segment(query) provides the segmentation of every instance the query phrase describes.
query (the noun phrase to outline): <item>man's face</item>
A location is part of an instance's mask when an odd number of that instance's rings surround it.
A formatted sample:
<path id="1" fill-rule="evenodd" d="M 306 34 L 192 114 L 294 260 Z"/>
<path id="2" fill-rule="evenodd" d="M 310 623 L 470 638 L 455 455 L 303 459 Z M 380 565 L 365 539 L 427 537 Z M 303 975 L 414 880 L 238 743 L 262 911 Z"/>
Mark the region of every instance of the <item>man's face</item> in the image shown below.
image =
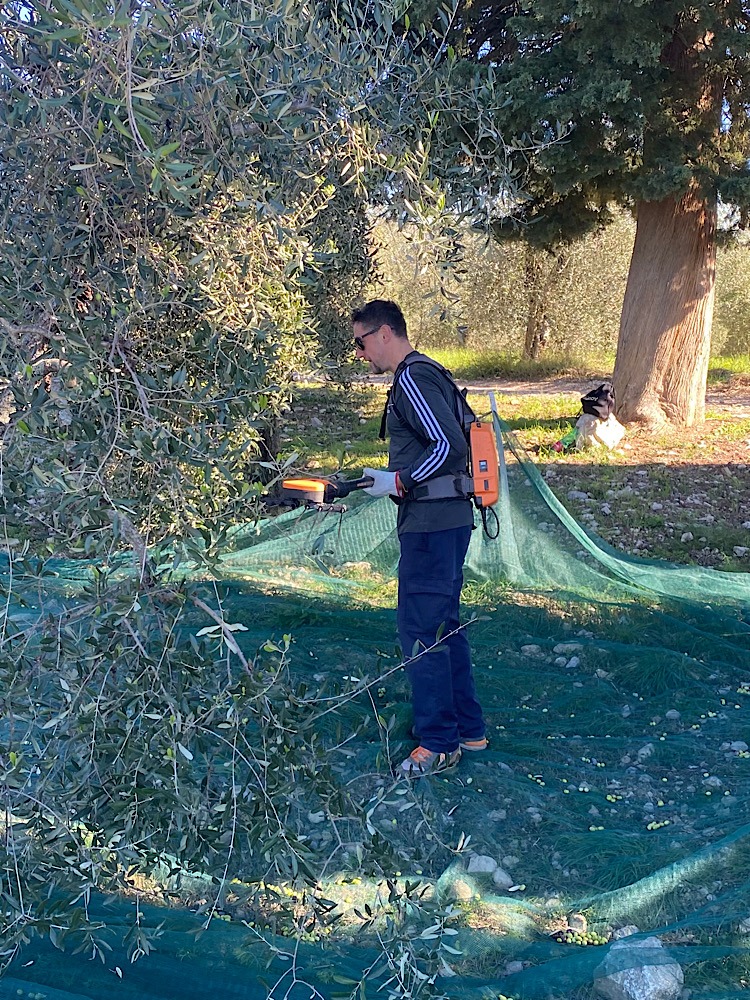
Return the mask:
<path id="1" fill-rule="evenodd" d="M 356 321 L 353 325 L 353 334 L 355 341 L 355 353 L 357 358 L 368 362 L 371 373 L 378 375 L 383 374 L 387 371 L 385 355 L 385 346 L 382 332 L 388 328 L 385 324 L 367 326 Z"/>

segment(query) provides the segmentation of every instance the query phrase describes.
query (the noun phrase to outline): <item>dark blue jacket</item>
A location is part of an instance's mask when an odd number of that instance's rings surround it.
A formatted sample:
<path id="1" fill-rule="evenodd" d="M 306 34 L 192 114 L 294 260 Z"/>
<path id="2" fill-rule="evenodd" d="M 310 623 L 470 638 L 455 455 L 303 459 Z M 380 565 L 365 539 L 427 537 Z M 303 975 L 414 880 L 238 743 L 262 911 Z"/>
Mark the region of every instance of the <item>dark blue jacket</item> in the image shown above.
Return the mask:
<path id="1" fill-rule="evenodd" d="M 427 360 L 419 363 L 425 356 L 415 351 L 407 356 L 396 371 L 388 405 L 386 425 L 390 439 L 388 469 L 399 472 L 402 483 L 407 491 L 438 476 L 459 474 L 466 471 L 468 446 L 457 410 L 457 390 L 449 377 Z M 406 500 L 399 505 L 398 527 L 399 533 L 406 531 L 435 531 L 473 524 L 473 507 L 468 499 L 455 498 L 443 500 Z"/>

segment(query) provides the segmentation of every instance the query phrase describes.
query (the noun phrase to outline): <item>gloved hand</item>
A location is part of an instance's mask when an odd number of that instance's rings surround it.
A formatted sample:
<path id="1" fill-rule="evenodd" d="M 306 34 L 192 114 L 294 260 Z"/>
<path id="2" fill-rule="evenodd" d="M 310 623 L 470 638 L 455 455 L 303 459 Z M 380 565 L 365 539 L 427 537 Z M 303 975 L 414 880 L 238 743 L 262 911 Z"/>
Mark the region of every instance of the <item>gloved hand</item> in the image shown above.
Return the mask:
<path id="1" fill-rule="evenodd" d="M 397 473 L 384 470 L 365 467 L 363 470 L 363 476 L 368 476 L 373 478 L 374 482 L 371 487 L 365 487 L 365 492 L 373 496 L 378 497 L 386 496 L 390 495 L 397 496 L 403 495 L 403 491 L 399 489 L 400 484 L 397 483 Z"/>

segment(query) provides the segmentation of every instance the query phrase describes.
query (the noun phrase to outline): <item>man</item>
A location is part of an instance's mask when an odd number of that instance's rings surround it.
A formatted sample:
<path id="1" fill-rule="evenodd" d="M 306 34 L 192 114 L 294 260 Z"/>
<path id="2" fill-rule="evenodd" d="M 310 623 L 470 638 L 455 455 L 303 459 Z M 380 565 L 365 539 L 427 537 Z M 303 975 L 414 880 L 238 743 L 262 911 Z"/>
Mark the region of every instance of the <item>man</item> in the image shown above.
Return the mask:
<path id="1" fill-rule="evenodd" d="M 460 475 L 466 472 L 467 444 L 461 421 L 464 412 L 460 394 L 445 369 L 412 348 L 402 312 L 394 302 L 375 299 L 351 315 L 357 357 L 367 361 L 373 374 L 395 373 L 387 404 L 386 424 L 390 440 L 388 471 L 364 468 L 375 484 L 367 490 L 374 496 L 393 496 L 398 504 L 397 524 L 400 547 L 398 603 L 398 629 L 404 658 L 414 657 L 421 650 L 431 649 L 405 665 L 411 683 L 415 734 L 420 743 L 398 769 L 401 777 L 416 777 L 448 768 L 457 762 L 463 750 L 483 750 L 487 745 L 482 712 L 475 693 L 469 645 L 464 630 L 459 630 L 459 606 L 463 577 L 463 565 L 473 526 L 472 503 L 460 487 Z"/>

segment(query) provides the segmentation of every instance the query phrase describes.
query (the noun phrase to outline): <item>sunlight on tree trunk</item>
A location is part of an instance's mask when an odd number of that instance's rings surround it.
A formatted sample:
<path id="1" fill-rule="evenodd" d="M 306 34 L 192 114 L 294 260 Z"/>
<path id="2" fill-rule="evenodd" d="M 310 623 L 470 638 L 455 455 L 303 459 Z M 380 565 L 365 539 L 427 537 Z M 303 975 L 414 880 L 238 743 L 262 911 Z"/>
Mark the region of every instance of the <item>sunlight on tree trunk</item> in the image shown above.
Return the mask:
<path id="1" fill-rule="evenodd" d="M 693 186 L 682 198 L 638 203 L 636 236 L 622 313 L 614 382 L 619 403 L 618 418 L 624 422 L 637 422 L 653 429 L 668 423 L 691 426 L 705 418 L 705 394 L 714 301 L 716 244 L 716 203 L 705 200 Z"/>

